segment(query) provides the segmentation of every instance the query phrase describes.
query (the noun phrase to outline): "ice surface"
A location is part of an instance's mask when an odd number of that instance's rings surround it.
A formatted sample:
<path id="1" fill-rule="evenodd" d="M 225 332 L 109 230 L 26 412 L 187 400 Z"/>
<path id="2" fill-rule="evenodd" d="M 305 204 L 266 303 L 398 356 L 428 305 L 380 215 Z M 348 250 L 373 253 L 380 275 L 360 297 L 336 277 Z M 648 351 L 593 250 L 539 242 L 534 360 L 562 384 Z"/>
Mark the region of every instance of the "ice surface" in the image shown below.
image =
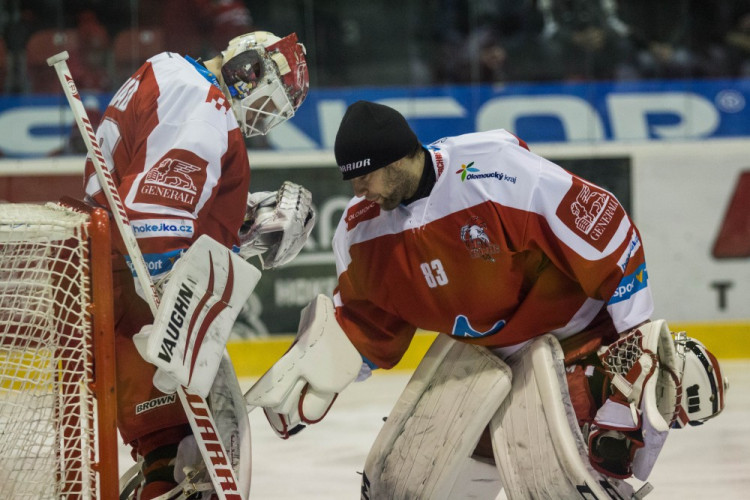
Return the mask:
<path id="1" fill-rule="evenodd" d="M 352 385 L 342 393 L 325 419 L 287 440 L 279 439 L 269 427 L 261 410 L 251 412 L 251 424 L 253 436 L 253 473 L 251 499 L 272 500 L 353 500 L 359 498 L 361 471 L 370 447 L 391 408 L 408 380 L 409 374 L 403 373 L 376 372 L 369 380 Z M 702 426 L 672 431 L 649 480 L 655 489 L 646 500 L 679 500 L 720 498 L 724 500 L 746 499 L 750 490 L 750 361 L 722 361 L 722 366 L 730 382 L 725 411 L 718 417 Z M 132 464 L 124 448 L 121 454 L 121 470 Z M 248 388 L 253 380 L 241 380 L 243 388 Z"/>

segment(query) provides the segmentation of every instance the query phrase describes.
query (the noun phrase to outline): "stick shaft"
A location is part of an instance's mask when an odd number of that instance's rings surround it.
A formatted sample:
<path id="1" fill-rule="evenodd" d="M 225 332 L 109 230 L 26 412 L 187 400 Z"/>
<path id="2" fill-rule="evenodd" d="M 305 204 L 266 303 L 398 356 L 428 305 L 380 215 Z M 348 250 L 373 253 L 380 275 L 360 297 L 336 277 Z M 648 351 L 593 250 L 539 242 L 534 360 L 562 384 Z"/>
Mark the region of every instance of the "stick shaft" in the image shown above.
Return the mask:
<path id="1" fill-rule="evenodd" d="M 68 52 L 64 52 L 51 57 L 47 64 L 53 65 L 57 73 L 78 127 L 93 163 L 100 184 L 114 218 L 115 222 L 124 242 L 137 278 L 143 290 L 152 313 L 156 314 L 159 302 L 158 295 L 154 287 L 122 201 L 113 178 L 107 166 L 96 137 L 95 133 L 66 62 Z"/>
<path id="2" fill-rule="evenodd" d="M 125 245 L 136 274 L 152 313 L 156 315 L 159 303 L 158 294 L 151 280 L 147 267 L 115 183 L 99 146 L 95 133 L 66 62 L 68 56 L 67 52 L 62 52 L 51 57 L 46 62 L 55 69 L 78 127 L 93 163 L 100 184 Z M 195 438 L 217 494 L 221 500 L 230 500 L 242 498 L 235 475 L 223 445 L 220 439 L 210 439 L 212 451 L 208 451 L 206 437 L 216 436 L 217 427 L 205 398 L 191 392 L 186 387 L 179 387 L 178 391 L 179 397 L 189 421 Z"/>

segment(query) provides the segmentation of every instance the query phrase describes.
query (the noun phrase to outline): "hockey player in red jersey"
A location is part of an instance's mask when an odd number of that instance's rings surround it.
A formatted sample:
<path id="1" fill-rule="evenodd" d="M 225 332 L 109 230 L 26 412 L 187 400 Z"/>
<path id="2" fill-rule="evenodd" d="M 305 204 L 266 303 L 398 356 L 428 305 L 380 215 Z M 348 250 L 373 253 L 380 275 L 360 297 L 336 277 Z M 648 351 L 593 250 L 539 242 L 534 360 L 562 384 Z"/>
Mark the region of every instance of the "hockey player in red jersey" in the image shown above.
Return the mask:
<path id="1" fill-rule="evenodd" d="M 503 129 L 444 138 L 424 147 L 396 109 L 362 100 L 347 108 L 335 140 L 335 156 L 344 179 L 351 182 L 355 195 L 345 210 L 333 240 L 339 282 L 330 307 L 319 297 L 303 315 L 296 345 L 271 370 L 277 378 L 263 378 L 245 395 L 248 401 L 264 407 L 272 426 L 284 437 L 324 416 L 336 393 L 357 376 L 356 354 L 365 360 L 362 370 L 393 367 L 403 356 L 418 328 L 442 333 L 435 344 L 449 342 L 459 362 L 446 369 L 451 355 L 431 349 L 391 414 L 365 466 L 363 498 L 415 498 L 447 498 L 461 469 L 458 465 L 433 473 L 424 464 L 438 464 L 445 453 L 472 454 L 482 429 L 489 424 L 499 474 L 510 498 L 577 498 L 586 490 L 595 498 L 608 498 L 613 490 L 626 494 L 620 481 L 633 475 L 643 480 L 649 474 L 670 426 L 698 423 L 719 413 L 723 407 L 724 382 L 717 361 L 697 340 L 674 338 L 663 320 L 651 321 L 653 305 L 641 234 L 613 194 L 530 152 L 525 142 Z M 479 365 L 486 351 L 465 351 L 466 344 L 481 346 L 497 356 L 497 398 L 508 406 L 492 403 L 490 384 L 480 395 L 474 412 L 467 395 L 480 373 L 465 372 L 461 360 Z M 335 339 L 338 371 L 302 363 L 304 351 L 318 352 L 316 337 Z M 685 385 L 700 387 L 704 400 L 692 419 L 686 413 Z M 445 407 L 432 403 L 454 378 L 467 379 Z M 546 414 L 545 426 L 523 425 L 511 431 L 509 425 Z M 438 445 L 450 434 L 468 436 L 464 444 Z M 539 457 L 550 457 L 549 473 L 529 474 L 529 470 L 546 467 Z M 288 383 L 278 379 L 285 368 L 296 372 Z M 419 446 L 427 447 L 423 461 L 411 457 Z M 479 426 L 466 420 L 485 411 Z M 409 446 L 398 450 L 409 434 L 415 437 Z M 559 397 L 575 414 L 565 412 Z"/>
<path id="2" fill-rule="evenodd" d="M 294 33 L 283 38 L 261 31 L 234 38 L 220 55 L 203 63 L 168 51 L 149 58 L 117 91 L 105 112 L 96 134 L 154 282 L 163 285 L 175 263 L 199 236 L 205 235 L 245 257 L 259 255 L 264 268 L 279 266 L 294 257 L 302 247 L 315 219 L 308 190 L 287 181 L 278 192 L 249 194 L 250 168 L 244 138 L 267 133 L 270 129 L 293 116 L 306 97 L 309 84 L 304 48 Z M 191 431 L 176 394 L 161 394 L 151 383 L 155 368 L 141 358 L 131 338 L 154 320 L 134 281 L 124 247 L 116 241 L 114 264 L 116 342 L 118 381 L 118 426 L 124 441 L 133 447 L 133 456 L 142 458 L 145 478 L 139 498 L 151 498 L 175 488 L 174 463 L 177 446 Z M 90 159 L 86 166 L 85 188 L 89 204 L 107 206 Z M 279 202 L 292 197 L 293 204 Z"/>

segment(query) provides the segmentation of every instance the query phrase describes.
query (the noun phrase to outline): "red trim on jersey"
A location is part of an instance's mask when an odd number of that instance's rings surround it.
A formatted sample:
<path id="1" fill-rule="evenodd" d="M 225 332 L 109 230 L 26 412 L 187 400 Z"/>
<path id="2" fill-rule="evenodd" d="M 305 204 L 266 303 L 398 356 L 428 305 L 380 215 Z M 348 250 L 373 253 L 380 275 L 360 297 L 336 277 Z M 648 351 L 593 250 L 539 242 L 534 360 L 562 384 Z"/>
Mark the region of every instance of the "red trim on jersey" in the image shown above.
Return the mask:
<path id="1" fill-rule="evenodd" d="M 372 219 L 376 217 L 380 214 L 380 206 L 375 202 L 364 200 L 350 207 L 346 214 L 346 219 L 347 227 L 350 231 L 360 223 L 364 221 Z"/>
<path id="2" fill-rule="evenodd" d="M 507 132 L 511 135 L 517 139 L 519 146 L 529 151 L 530 151 L 530 149 L 527 143 L 522 139 L 514 134 L 510 132 Z"/>

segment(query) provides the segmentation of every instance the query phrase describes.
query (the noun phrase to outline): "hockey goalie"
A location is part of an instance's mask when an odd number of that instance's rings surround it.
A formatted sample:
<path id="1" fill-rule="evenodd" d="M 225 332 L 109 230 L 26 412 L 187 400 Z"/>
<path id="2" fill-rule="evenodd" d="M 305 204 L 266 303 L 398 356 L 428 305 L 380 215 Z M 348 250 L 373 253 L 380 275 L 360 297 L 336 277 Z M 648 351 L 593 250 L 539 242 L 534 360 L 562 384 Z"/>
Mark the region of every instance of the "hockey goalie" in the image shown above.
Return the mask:
<path id="1" fill-rule="evenodd" d="M 86 203 L 109 208 L 119 225 L 130 229 L 114 236 L 113 271 L 118 430 L 138 463 L 132 474 L 123 479 L 122 498 L 210 498 L 214 491 L 219 498 L 247 498 L 249 486 L 249 434 L 245 404 L 224 347 L 237 314 L 259 279 L 260 272 L 245 259 L 258 256 L 263 269 L 281 266 L 300 252 L 316 220 L 308 189 L 287 181 L 275 192 L 251 192 L 246 138 L 263 135 L 292 117 L 305 100 L 309 87 L 305 48 L 293 32 L 282 38 L 262 30 L 234 37 L 220 54 L 205 61 L 169 52 L 158 53 L 144 62 L 113 96 L 95 133 L 87 117 L 76 115 L 89 151 L 85 173 Z M 67 54 L 61 53 L 47 61 L 55 66 L 68 98 L 81 100 L 72 78 L 61 70 Z"/>
<path id="2" fill-rule="evenodd" d="M 387 419 L 364 464 L 362 499 L 494 499 L 502 488 L 509 499 L 641 498 L 650 490 L 647 483 L 636 491 L 631 479 L 646 480 L 671 429 L 704 422 L 722 412 L 726 387 L 718 362 L 700 341 L 671 332 L 665 320 L 652 320 L 654 308 L 641 234 L 613 194 L 530 152 L 525 142 L 503 129 L 444 138 L 424 147 L 399 111 L 377 103 L 358 101 L 348 107 L 336 136 L 335 157 L 344 181 L 350 181 L 355 195 L 344 212 L 333 240 L 339 282 L 332 299 L 320 295 L 303 312 L 296 340 L 287 353 L 244 395 L 248 404 L 263 407 L 270 423 L 283 439 L 324 418 L 341 390 L 374 369 L 391 369 L 405 353 L 417 329 L 440 332 Z"/>
<path id="3" fill-rule="evenodd" d="M 277 192 L 259 192 L 248 195 L 245 223 L 240 230 L 241 250 L 236 254 L 206 235 L 199 237 L 161 280 L 162 301 L 152 324 L 145 325 L 132 339 L 141 357 L 156 367 L 152 380 L 154 387 L 162 393 L 170 395 L 181 385 L 208 399 L 209 409 L 215 418 L 216 428 L 204 434 L 220 440 L 228 456 L 216 463 L 232 467 L 237 479 L 237 498 L 248 498 L 251 470 L 250 427 L 245 404 L 232 363 L 224 349 L 234 322 L 260 278 L 260 272 L 245 259 L 258 256 L 264 268 L 276 267 L 294 258 L 301 249 L 315 221 L 310 191 L 287 180 Z M 147 475 L 151 460 L 144 456 L 123 479 L 123 499 L 154 482 L 175 482 L 174 486 L 156 498 L 172 499 L 187 498 L 212 498 L 211 472 L 201 457 L 194 435 L 190 434 L 180 439 L 160 473 Z M 212 473 L 221 477 L 221 469 Z"/>

